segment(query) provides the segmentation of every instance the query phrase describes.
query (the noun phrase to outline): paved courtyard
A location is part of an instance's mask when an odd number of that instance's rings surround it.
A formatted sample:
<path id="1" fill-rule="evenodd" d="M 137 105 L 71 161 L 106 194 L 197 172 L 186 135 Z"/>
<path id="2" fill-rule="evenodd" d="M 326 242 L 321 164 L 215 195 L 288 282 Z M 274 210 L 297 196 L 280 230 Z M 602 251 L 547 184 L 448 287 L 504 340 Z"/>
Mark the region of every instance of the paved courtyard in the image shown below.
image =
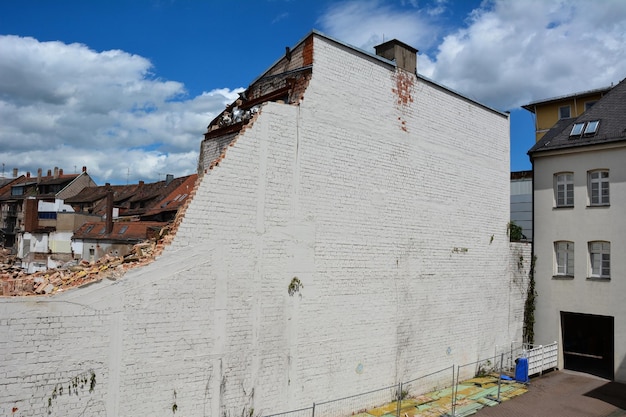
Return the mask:
<path id="1" fill-rule="evenodd" d="M 475 417 L 615 417 L 626 416 L 626 384 L 608 381 L 584 374 L 567 371 L 556 371 L 531 380 L 528 391 L 522 395 L 503 402 L 495 407 L 486 407 L 476 412 Z"/>

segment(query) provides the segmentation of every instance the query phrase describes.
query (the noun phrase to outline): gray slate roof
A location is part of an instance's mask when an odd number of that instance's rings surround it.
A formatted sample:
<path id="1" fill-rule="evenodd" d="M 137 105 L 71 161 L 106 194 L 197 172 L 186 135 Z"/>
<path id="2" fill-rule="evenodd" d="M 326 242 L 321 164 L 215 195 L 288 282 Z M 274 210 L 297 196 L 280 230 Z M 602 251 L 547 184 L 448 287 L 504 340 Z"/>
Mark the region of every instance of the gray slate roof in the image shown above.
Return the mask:
<path id="1" fill-rule="evenodd" d="M 626 78 L 614 87 L 590 108 L 577 118 L 563 119 L 558 121 L 528 152 L 531 157 L 542 152 L 555 150 L 626 141 Z M 570 133 L 575 123 L 587 122 L 599 120 L 599 125 L 596 134 L 591 136 L 579 136 L 571 137 Z"/>

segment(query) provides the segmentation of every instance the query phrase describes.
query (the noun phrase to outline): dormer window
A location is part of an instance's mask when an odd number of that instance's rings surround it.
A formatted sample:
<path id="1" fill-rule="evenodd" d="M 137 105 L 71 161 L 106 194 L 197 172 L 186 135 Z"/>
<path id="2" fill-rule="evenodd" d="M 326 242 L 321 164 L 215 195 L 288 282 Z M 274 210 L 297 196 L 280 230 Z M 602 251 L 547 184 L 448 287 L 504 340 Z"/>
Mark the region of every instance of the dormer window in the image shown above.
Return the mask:
<path id="1" fill-rule="evenodd" d="M 594 135 L 597 131 L 599 125 L 599 121 L 597 119 L 596 121 L 592 121 L 588 122 L 586 127 L 584 131 L 584 135 Z"/>
<path id="2" fill-rule="evenodd" d="M 575 123 L 570 134 L 570 136 L 579 136 L 582 134 L 585 123 Z"/>
<path id="3" fill-rule="evenodd" d="M 563 106 L 559 107 L 559 119 L 571 118 L 571 109 L 569 105 L 565 106 Z"/>

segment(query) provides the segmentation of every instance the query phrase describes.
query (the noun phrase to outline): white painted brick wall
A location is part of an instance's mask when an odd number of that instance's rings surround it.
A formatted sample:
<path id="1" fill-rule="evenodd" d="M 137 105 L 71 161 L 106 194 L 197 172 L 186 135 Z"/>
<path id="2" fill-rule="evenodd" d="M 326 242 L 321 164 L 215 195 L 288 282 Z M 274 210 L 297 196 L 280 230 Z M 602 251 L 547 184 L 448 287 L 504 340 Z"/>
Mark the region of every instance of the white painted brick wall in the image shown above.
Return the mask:
<path id="1" fill-rule="evenodd" d="M 239 416 L 253 407 L 255 415 L 288 410 L 405 381 L 456 364 L 467 363 L 492 354 L 495 345 L 506 344 L 520 335 L 519 308 L 523 298 L 513 296 L 510 249 L 506 231 L 509 214 L 509 119 L 422 80 L 415 80 L 410 90 L 413 102 L 398 104 L 396 77 L 392 67 L 316 36 L 313 75 L 301 106 L 266 103 L 257 119 L 227 151 L 224 161 L 205 175 L 172 244 L 157 261 L 114 282 L 104 282 L 48 298 L 0 301 L 0 351 L 5 359 L 0 366 L 0 414 L 7 415 L 16 406 L 22 415 L 66 415 L 149 416 L 172 415 L 175 403 L 181 416 Z M 98 381 L 94 391 L 56 397 L 47 408 L 54 386 L 93 370 Z M 290 298 L 286 290 L 295 276 L 304 284 L 299 293 Z"/>

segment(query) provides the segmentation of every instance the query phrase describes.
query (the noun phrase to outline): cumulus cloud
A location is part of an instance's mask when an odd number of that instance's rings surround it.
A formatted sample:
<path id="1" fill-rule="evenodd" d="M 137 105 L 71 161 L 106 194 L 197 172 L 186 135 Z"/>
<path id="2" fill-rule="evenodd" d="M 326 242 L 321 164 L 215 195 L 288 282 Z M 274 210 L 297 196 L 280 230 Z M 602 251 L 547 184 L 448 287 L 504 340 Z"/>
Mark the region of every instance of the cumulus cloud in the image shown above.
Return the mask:
<path id="1" fill-rule="evenodd" d="M 97 52 L 81 44 L 65 44 L 61 42 L 40 42 L 36 39 L 13 36 L 0 36 L 0 113 L 0 158 L 8 169 L 19 168 L 21 173 L 37 171 L 47 161 L 64 168 L 67 173 L 86 165 L 91 175 L 102 181 L 117 183 L 134 182 L 138 180 L 155 181 L 170 173 L 178 176 L 192 173 L 195 169 L 200 140 L 208 123 L 229 103 L 237 97 L 238 89 L 218 89 L 189 98 L 181 82 L 162 80 L 151 74 L 152 64 L 145 58 L 117 50 Z"/>
<path id="2" fill-rule="evenodd" d="M 406 41 L 410 41 L 419 48 L 429 48 L 436 40 L 436 35 L 440 29 L 426 16 L 427 12 L 415 7 L 417 3 L 411 1 L 412 8 L 405 9 L 395 7 L 391 4 L 376 0 L 363 0 L 338 3 L 332 6 L 321 16 L 318 22 L 324 31 L 345 42 L 367 50 L 371 49 L 376 45 L 388 40 L 395 38 Z"/>
<path id="3" fill-rule="evenodd" d="M 542 0 L 510 1 L 505 0 L 487 0 L 467 16 L 462 27 L 450 28 L 444 12 L 451 4 L 445 1 L 437 1 L 420 5 L 413 3 L 414 9 L 398 9 L 379 1 L 347 2 L 329 8 L 321 19 L 322 29 L 332 35 L 361 47 L 369 48 L 382 40 L 380 34 L 385 32 L 385 39 L 397 38 L 420 49 L 417 68 L 420 73 L 470 97 L 501 110 L 513 109 L 534 100 L 607 86 L 626 77 L 626 2 L 619 0 L 606 0 L 599 3 L 580 0 L 546 2 Z"/>

